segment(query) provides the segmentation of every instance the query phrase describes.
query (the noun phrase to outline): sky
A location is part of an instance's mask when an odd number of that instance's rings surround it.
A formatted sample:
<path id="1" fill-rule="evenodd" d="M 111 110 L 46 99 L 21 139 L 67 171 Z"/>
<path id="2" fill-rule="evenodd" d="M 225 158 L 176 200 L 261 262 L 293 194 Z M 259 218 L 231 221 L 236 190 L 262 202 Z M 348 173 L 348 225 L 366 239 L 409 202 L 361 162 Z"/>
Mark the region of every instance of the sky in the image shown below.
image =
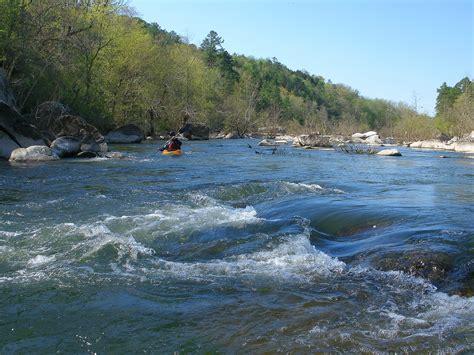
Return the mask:
<path id="1" fill-rule="evenodd" d="M 223 47 L 230 52 L 258 58 L 277 58 L 279 62 L 294 70 L 305 70 L 312 74 L 319 75 L 332 82 L 345 84 L 359 91 L 362 96 L 406 103 L 416 107 L 419 112 L 434 115 L 437 91 L 443 82 L 452 86 L 465 76 L 474 77 L 474 0 L 265 0 L 129 0 L 129 5 L 133 7 L 139 16 L 148 22 L 156 22 L 163 28 L 187 37 L 190 42 L 199 45 L 211 29 L 215 31 L 224 39 Z"/>

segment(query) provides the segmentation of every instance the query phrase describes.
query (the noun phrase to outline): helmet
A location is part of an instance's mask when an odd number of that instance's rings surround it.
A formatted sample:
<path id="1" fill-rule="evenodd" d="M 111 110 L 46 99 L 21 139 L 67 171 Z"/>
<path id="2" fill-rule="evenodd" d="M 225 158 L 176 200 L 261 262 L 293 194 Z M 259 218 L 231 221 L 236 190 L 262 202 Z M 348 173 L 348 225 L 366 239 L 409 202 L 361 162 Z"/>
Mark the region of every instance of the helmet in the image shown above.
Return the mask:
<path id="1" fill-rule="evenodd" d="M 172 131 L 171 131 L 167 133 L 169 134 L 168 135 L 172 137 L 176 135 L 176 132 Z"/>

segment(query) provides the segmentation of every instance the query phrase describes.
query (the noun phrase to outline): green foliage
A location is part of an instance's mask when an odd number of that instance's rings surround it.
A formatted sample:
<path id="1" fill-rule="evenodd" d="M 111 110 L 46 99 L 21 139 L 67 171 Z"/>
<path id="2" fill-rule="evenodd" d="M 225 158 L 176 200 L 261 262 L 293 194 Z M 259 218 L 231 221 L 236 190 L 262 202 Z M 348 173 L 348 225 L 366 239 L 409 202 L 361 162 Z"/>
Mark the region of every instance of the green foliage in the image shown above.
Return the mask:
<path id="1" fill-rule="evenodd" d="M 155 23 L 149 23 L 130 15 L 122 0 L 99 0 L 81 1 L 59 0 L 0 0 L 0 63 L 13 83 L 20 109 L 25 112 L 34 112 L 36 106 L 42 102 L 52 100 L 60 101 L 103 129 L 130 122 L 138 124 L 150 134 L 169 129 L 178 129 L 184 122 L 193 121 L 208 124 L 212 130 L 227 130 L 243 136 L 265 126 L 270 135 L 286 130 L 297 133 L 312 132 L 348 134 L 373 129 L 409 138 L 434 133 L 435 129 L 459 132 L 472 128 L 472 82 L 467 77 L 451 88 L 444 83 L 438 91 L 437 116 L 435 121 L 419 115 L 408 107 L 383 100 L 363 98 L 356 90 L 301 70 L 292 71 L 276 59 L 260 59 L 230 54 L 223 46 L 224 40 L 214 31 L 210 31 L 199 47 L 189 44 L 174 32 L 167 32 Z"/>
<path id="2" fill-rule="evenodd" d="M 451 87 L 444 82 L 437 91 L 438 93 L 436 108 L 437 112 L 435 122 L 435 127 L 441 132 L 454 136 L 461 136 L 474 130 L 474 82 L 466 77 Z"/>

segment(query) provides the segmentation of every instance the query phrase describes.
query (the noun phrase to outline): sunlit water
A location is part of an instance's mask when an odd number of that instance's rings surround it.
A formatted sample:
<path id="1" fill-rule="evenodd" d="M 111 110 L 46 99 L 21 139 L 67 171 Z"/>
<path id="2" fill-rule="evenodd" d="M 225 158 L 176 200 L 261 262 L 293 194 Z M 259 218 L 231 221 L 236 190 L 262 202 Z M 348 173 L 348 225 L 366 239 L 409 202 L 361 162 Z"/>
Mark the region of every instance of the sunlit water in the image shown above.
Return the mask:
<path id="1" fill-rule="evenodd" d="M 271 149 L 256 148 L 261 154 L 255 154 L 256 140 L 185 142 L 185 155 L 178 157 L 160 156 L 153 144 L 111 147 L 124 153 L 125 160 L 63 160 L 49 163 L 12 165 L 0 161 L 0 354 L 39 352 L 101 352 L 116 353 L 139 352 L 316 352 L 326 351 L 357 352 L 402 351 L 474 352 L 474 160 L 454 153 L 441 160 L 439 152 L 402 150 L 404 157 L 351 156 L 336 152 L 284 148 L 271 155 Z"/>

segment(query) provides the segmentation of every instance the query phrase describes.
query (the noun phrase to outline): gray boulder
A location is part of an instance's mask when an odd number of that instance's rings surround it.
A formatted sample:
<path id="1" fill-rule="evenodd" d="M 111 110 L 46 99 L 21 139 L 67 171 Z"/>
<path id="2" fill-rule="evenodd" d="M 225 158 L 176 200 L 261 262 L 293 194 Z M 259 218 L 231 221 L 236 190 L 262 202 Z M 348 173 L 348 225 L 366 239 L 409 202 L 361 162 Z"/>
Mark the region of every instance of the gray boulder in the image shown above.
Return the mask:
<path id="1" fill-rule="evenodd" d="M 378 152 L 377 155 L 382 156 L 402 156 L 402 154 L 396 149 L 386 149 Z"/>
<path id="2" fill-rule="evenodd" d="M 210 130 L 207 126 L 200 124 L 188 123 L 179 130 L 179 133 L 184 137 L 190 140 L 208 140 L 209 138 L 209 134 Z"/>
<path id="3" fill-rule="evenodd" d="M 356 133 L 352 135 L 352 138 L 357 138 L 365 140 L 366 139 L 372 136 L 378 135 L 377 134 L 377 132 L 373 131 L 367 131 L 369 132 L 361 133 Z"/>
<path id="4" fill-rule="evenodd" d="M 119 128 L 108 133 L 105 138 L 107 143 L 116 143 L 123 144 L 136 143 L 140 143 L 144 138 L 144 134 L 142 130 L 136 125 L 132 124 L 128 124 Z"/>
<path id="5" fill-rule="evenodd" d="M 81 150 L 81 142 L 75 137 L 64 136 L 56 139 L 52 142 L 51 147 L 55 155 L 61 158 L 65 157 L 74 156 L 78 154 Z"/>
<path id="6" fill-rule="evenodd" d="M 237 134 L 233 132 L 231 132 L 227 134 L 224 137 L 224 139 L 235 139 L 239 138 Z"/>
<path id="7" fill-rule="evenodd" d="M 261 146 L 276 146 L 277 144 L 272 140 L 265 139 L 261 141 L 256 145 Z"/>
<path id="8" fill-rule="evenodd" d="M 12 152 L 9 160 L 16 162 L 23 162 L 46 161 L 50 161 L 59 159 L 53 152 L 51 148 L 41 145 L 43 146 L 32 146 L 25 148 L 18 148 L 13 151 Z"/>
<path id="9" fill-rule="evenodd" d="M 328 148 L 332 147 L 331 136 L 315 134 L 311 134 L 307 135 L 301 135 L 297 137 L 296 137 L 295 141 L 298 145 L 306 147 L 321 147 Z"/>
<path id="10" fill-rule="evenodd" d="M 369 136 L 365 139 L 365 143 L 374 145 L 378 145 L 383 144 L 382 140 L 380 138 L 377 134 Z"/>

